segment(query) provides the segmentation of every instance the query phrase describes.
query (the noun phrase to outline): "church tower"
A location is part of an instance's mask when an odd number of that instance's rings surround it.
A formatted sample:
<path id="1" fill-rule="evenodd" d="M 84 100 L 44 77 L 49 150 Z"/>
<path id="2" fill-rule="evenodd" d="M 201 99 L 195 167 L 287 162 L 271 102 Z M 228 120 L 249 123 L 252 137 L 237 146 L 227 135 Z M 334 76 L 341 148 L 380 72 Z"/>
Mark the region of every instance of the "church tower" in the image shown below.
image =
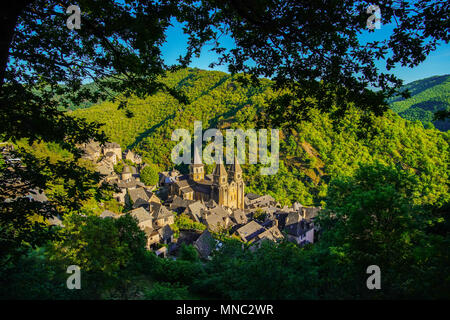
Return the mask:
<path id="1" fill-rule="evenodd" d="M 197 148 L 194 147 L 194 163 L 189 165 L 189 169 L 190 179 L 191 179 L 196 182 L 203 180 L 205 176 L 204 165 L 201 160 L 201 158 L 197 149 Z"/>
<path id="2" fill-rule="evenodd" d="M 196 182 L 203 180 L 204 180 L 204 165 L 202 164 L 191 164 L 189 165 L 190 177 L 191 179 Z"/>
<path id="3" fill-rule="evenodd" d="M 213 198 L 219 205 L 228 206 L 228 175 L 226 171 L 225 166 L 221 163 L 217 163 L 213 172 L 213 186 L 212 184 L 213 192 Z"/>
<path id="4" fill-rule="evenodd" d="M 245 186 L 242 175 L 242 170 L 238 161 L 237 157 L 235 157 L 234 162 L 231 166 L 230 171 L 230 177 L 236 185 L 235 189 L 236 191 L 234 196 L 232 197 L 235 199 L 233 208 L 234 207 L 240 209 L 244 209 L 244 190 Z"/>

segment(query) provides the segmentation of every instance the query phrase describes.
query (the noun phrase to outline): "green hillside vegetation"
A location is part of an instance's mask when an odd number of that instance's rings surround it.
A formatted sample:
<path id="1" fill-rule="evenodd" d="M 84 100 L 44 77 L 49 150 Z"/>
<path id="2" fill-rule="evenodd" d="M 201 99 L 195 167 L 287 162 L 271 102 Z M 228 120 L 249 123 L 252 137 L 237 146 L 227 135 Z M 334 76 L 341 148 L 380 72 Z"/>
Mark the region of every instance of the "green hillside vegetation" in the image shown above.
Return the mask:
<path id="1" fill-rule="evenodd" d="M 384 117 L 374 119 L 378 133 L 365 139 L 358 137 L 358 121 L 361 114 L 352 109 L 339 124 L 335 125 L 327 114 L 311 113 L 312 121 L 299 123 L 293 131 L 283 130 L 280 142 L 280 168 L 277 174 L 272 176 L 259 175 L 259 165 L 243 165 L 247 186 L 247 192 L 268 193 L 284 204 L 298 201 L 306 205 L 323 204 L 330 178 L 342 175 L 351 176 L 362 162 L 368 164 L 378 162 L 388 165 L 396 165 L 415 174 L 419 179 L 420 194 L 415 201 L 424 204 L 442 204 L 448 200 L 448 133 L 442 133 L 435 129 L 426 130 L 420 122 L 405 121 L 391 111 Z M 190 103 L 184 106 L 167 94 L 161 93 L 143 100 L 132 98 L 127 102 L 134 117 L 127 117 L 124 110 L 117 109 L 118 103 L 105 102 L 86 109 L 76 110 L 73 115 L 104 123 L 103 129 L 108 137 L 125 148 L 132 148 L 143 156 L 146 162 L 156 164 L 163 168 L 173 167 L 170 157 L 171 151 L 177 142 L 171 142 L 171 133 L 178 128 L 193 130 L 193 121 L 203 120 L 203 129 L 214 128 L 239 128 L 246 129 L 253 128 L 258 115 L 262 112 L 266 98 L 275 96 L 268 80 L 264 80 L 261 87 L 244 87 L 231 76 L 222 72 L 185 69 L 168 75 L 165 82 L 180 89 L 190 98 Z M 416 95 L 425 93 L 428 89 Z"/>
<path id="2" fill-rule="evenodd" d="M 390 102 L 392 110 L 399 114 L 401 117 L 411 121 L 419 120 L 429 128 L 431 123 L 440 130 L 447 131 L 450 127 L 450 120 L 442 121 L 434 121 L 434 113 L 437 111 L 446 110 L 450 110 L 450 75 L 444 75 L 442 76 L 436 76 L 411 82 L 403 87 L 404 89 L 408 89 L 411 95 L 408 99 L 404 99 L 400 97 L 393 98 Z"/>

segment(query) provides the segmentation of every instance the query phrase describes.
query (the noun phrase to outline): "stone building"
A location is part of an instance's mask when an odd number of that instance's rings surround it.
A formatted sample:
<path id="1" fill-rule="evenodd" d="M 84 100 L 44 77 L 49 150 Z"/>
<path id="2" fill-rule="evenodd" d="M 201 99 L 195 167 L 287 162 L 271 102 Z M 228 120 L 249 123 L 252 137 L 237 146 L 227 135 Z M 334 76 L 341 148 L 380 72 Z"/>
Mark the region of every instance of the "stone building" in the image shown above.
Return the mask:
<path id="1" fill-rule="evenodd" d="M 245 184 L 242 175 L 242 170 L 236 158 L 233 165 L 232 164 L 228 173 L 223 163 L 216 164 L 215 168 L 212 175 L 206 175 L 204 165 L 202 164 L 191 164 L 189 168 L 189 175 L 183 175 L 178 177 L 177 181 L 170 185 L 170 194 L 178 196 L 186 200 L 200 200 L 206 202 L 212 200 L 219 205 L 231 208 L 244 209 L 244 194 Z"/>

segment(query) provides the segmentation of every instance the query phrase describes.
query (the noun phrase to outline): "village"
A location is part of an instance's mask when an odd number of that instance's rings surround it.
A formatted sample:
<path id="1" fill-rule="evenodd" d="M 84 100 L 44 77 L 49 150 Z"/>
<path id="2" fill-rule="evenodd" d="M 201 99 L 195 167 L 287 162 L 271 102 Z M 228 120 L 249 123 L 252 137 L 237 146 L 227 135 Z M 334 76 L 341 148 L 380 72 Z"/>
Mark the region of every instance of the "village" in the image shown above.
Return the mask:
<path id="1" fill-rule="evenodd" d="M 204 165 L 200 163 L 189 165 L 189 174 L 182 174 L 176 170 L 160 172 L 158 185 L 148 186 L 140 180 L 140 173 L 146 165 L 141 156 L 130 150 L 123 151 L 118 143 L 111 142 L 102 146 L 94 141 L 80 146 L 84 152 L 83 157 L 95 163 L 97 170 L 102 176 L 102 182 L 115 186 L 114 198 L 127 209 L 123 214 L 106 210 L 101 213 L 100 218 L 117 218 L 125 214 L 133 216 L 147 236 L 147 249 L 163 257 L 174 256 L 182 244 L 193 245 L 202 259 L 208 259 L 213 251 L 221 244 L 217 239 L 217 234 L 225 234 L 250 245 L 250 249 L 257 248 L 264 241 L 279 241 L 285 239 L 301 246 L 314 243 L 317 233 L 317 226 L 313 223 L 321 207 L 307 207 L 295 202 L 291 207 L 281 206 L 271 195 L 260 195 L 245 192 L 242 170 L 237 160 L 227 170 L 224 164 L 216 164 L 212 174 L 206 174 Z M 184 219 L 186 227 L 180 228 L 175 226 L 176 219 Z M 115 172 L 114 167 L 119 163 L 124 163 L 122 173 Z"/>

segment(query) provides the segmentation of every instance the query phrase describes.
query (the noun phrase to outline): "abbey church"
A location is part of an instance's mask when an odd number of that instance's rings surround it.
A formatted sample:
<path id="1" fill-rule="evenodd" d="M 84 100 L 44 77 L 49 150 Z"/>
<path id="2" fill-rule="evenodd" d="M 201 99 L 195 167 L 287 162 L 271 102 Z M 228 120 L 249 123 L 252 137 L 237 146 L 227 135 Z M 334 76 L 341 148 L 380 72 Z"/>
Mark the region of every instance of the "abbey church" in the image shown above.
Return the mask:
<path id="1" fill-rule="evenodd" d="M 242 170 L 236 158 L 234 164 L 230 165 L 228 173 L 223 163 L 216 164 L 213 174 L 206 175 L 205 172 L 204 164 L 191 164 L 189 168 L 189 174 L 178 176 L 175 182 L 171 184 L 170 193 L 173 195 L 177 195 L 187 200 L 200 200 L 206 202 L 213 199 L 217 204 L 232 208 L 244 209 L 244 190 L 245 186 L 242 175 Z"/>

